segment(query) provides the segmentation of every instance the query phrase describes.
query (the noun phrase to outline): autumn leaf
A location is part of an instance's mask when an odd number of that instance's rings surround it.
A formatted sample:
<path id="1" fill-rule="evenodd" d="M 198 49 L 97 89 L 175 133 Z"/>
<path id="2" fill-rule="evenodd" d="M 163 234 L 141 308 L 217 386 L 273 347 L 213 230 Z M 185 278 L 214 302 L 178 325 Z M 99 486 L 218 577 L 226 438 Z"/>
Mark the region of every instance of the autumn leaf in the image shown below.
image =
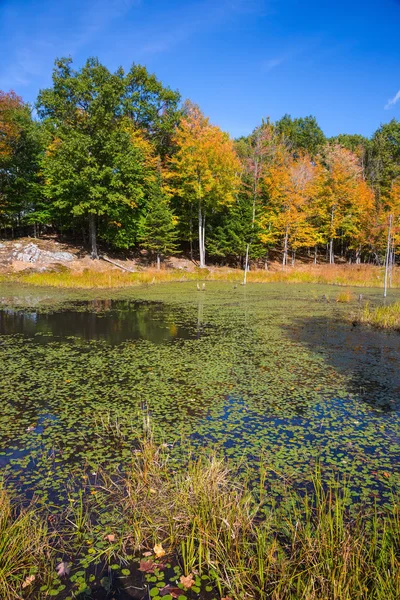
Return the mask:
<path id="1" fill-rule="evenodd" d="M 156 558 L 162 558 L 166 553 L 164 549 L 161 544 L 156 544 L 153 549 Z"/>
<path id="2" fill-rule="evenodd" d="M 191 589 L 195 582 L 192 573 L 191 573 L 187 576 L 182 575 L 180 578 L 180 583 L 187 589 Z"/>
<path id="3" fill-rule="evenodd" d="M 116 539 L 114 534 L 110 534 L 106 535 L 106 539 L 111 543 L 116 541 L 114 540 Z"/>
<path id="4" fill-rule="evenodd" d="M 32 584 L 35 579 L 35 575 L 31 575 L 27 577 L 22 584 L 22 588 L 24 589 Z"/>
<path id="5" fill-rule="evenodd" d="M 145 551 L 147 552 L 143 552 L 143 556 L 147 557 L 152 556 L 153 553 L 150 551 Z"/>
<path id="6" fill-rule="evenodd" d="M 69 574 L 71 567 L 70 563 L 62 562 L 56 567 L 56 571 L 59 577 L 67 576 Z"/>
<path id="7" fill-rule="evenodd" d="M 182 595 L 182 591 L 180 588 L 172 586 L 168 583 L 167 585 L 160 589 L 159 591 L 159 595 L 162 596 L 170 595 L 174 598 L 177 598 Z"/>
<path id="8" fill-rule="evenodd" d="M 146 573 L 153 573 L 157 569 L 162 570 L 165 566 L 161 563 L 156 563 L 151 560 L 145 561 L 147 560 L 142 559 L 140 562 L 139 571 Z"/>

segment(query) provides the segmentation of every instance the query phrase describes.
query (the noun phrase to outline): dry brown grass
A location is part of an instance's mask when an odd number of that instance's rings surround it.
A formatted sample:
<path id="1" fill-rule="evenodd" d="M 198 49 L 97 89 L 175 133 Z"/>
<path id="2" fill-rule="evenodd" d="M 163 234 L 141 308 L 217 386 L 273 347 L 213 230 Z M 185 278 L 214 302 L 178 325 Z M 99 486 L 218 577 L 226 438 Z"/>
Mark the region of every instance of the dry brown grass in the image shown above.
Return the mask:
<path id="1" fill-rule="evenodd" d="M 133 273 L 112 269 L 101 271 L 90 269 L 86 269 L 80 272 L 74 272 L 69 270 L 11 274 L 1 276 L 0 281 L 18 281 L 28 284 L 42 286 L 52 286 L 62 288 L 79 288 L 83 289 L 98 288 L 115 288 L 128 287 L 143 284 L 152 284 L 168 282 L 178 282 L 195 280 L 226 281 L 239 283 L 243 281 L 243 271 L 239 269 L 212 267 L 200 270 L 187 271 L 180 269 L 163 269 L 159 271 L 151 268 Z M 271 283 L 275 282 L 298 283 L 316 283 L 342 286 L 375 287 L 383 287 L 384 275 L 383 268 L 370 265 L 299 265 L 295 267 L 287 267 L 284 271 L 279 264 L 273 263 L 269 270 L 253 270 L 248 273 L 248 282 L 257 283 Z M 394 268 L 392 282 L 392 287 L 400 287 L 400 269 Z"/>

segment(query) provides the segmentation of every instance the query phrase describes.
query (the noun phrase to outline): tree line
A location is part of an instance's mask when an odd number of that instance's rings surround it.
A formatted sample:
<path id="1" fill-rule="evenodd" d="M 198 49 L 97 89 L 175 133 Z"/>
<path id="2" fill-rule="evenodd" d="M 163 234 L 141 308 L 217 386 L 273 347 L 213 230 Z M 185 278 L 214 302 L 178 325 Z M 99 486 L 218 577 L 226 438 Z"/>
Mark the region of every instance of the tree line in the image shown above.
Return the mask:
<path id="1" fill-rule="evenodd" d="M 251 261 L 267 266 L 271 251 L 280 250 L 283 265 L 295 261 L 297 253 L 307 254 L 316 262 L 322 259 L 333 263 L 337 257 L 356 262 L 367 261 L 382 262 L 388 247 L 394 256 L 400 243 L 400 123 L 396 119 L 380 126 L 370 138 L 345 133 L 331 139 L 325 136 L 314 117 L 296 118 L 286 115 L 277 121 L 263 120 L 250 135 L 235 140 L 209 121 L 198 106 L 188 101 L 182 103 L 179 93 L 164 85 L 141 65 L 133 64 L 128 72 L 120 68 L 113 73 L 93 57 L 82 68 L 75 70 L 70 57 L 55 60 L 51 87 L 40 91 L 34 109 L 13 92 L 0 92 L 0 228 L 3 237 L 11 237 L 29 232 L 36 236 L 48 228 L 78 238 L 90 246 L 93 259 L 98 257 L 98 240 L 116 249 L 147 249 L 160 266 L 161 258 L 184 250 L 204 268 L 207 256 L 214 261 L 233 264 L 240 262 L 246 271 Z"/>

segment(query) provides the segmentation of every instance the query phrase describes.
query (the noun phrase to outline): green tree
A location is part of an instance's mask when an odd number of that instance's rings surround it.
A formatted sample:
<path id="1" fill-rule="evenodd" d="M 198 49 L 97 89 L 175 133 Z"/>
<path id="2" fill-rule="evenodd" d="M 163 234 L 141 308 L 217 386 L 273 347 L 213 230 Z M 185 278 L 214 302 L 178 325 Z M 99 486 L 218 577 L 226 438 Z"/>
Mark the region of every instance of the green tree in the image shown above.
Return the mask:
<path id="1" fill-rule="evenodd" d="M 381 125 L 372 137 L 369 154 L 368 167 L 368 178 L 376 194 L 379 201 L 386 205 L 391 193 L 392 184 L 400 175 L 400 122 L 393 118 L 389 123 Z"/>
<path id="2" fill-rule="evenodd" d="M 156 152 L 163 159 L 172 153 L 172 138 L 182 113 L 179 109 L 180 93 L 164 86 L 153 74 L 149 74 L 144 66 L 134 63 L 124 78 L 124 92 L 122 100 L 122 112 L 132 119 L 136 127 L 146 132 L 149 137 L 155 145 Z"/>
<path id="3" fill-rule="evenodd" d="M 39 174 L 39 161 L 43 146 L 43 131 L 39 124 L 32 119 L 31 108 L 12 92 L 8 94 L 0 92 L 0 217 L 3 227 L 12 227 L 46 221 L 49 216 L 42 203 L 42 183 Z M 39 219 L 39 210 L 43 212 Z"/>
<path id="4" fill-rule="evenodd" d="M 176 253 L 178 248 L 177 239 L 178 235 L 177 228 L 177 220 L 170 207 L 169 200 L 162 190 L 161 183 L 161 178 L 157 177 L 150 189 L 146 210 L 142 217 L 140 225 L 140 231 L 138 239 L 143 248 L 147 249 L 151 254 L 155 255 L 158 269 L 160 269 L 161 263 L 161 257 Z"/>
<path id="5" fill-rule="evenodd" d="M 143 203 L 154 165 L 150 143 L 144 139 L 143 134 L 135 128 L 131 118 L 122 111 L 122 100 L 125 96 L 125 83 L 122 68 L 112 73 L 95 58 L 89 59 L 83 68 L 77 71 L 73 69 L 71 59 L 64 58 L 56 61 L 53 77 L 53 87 L 39 92 L 38 110 L 52 138 L 43 157 L 42 168 L 45 180 L 44 192 L 59 212 L 81 219 L 85 218 L 88 223 L 92 257 L 97 258 L 97 221 L 118 223 L 119 227 L 124 226 L 118 219 L 119 213 L 134 208 Z"/>
<path id="6" fill-rule="evenodd" d="M 314 116 L 308 116 L 304 118 L 293 118 L 287 114 L 274 124 L 278 133 L 283 136 L 290 150 L 294 153 L 305 152 L 313 158 L 321 151 L 326 142 L 325 136 L 322 130 L 318 124 Z"/>

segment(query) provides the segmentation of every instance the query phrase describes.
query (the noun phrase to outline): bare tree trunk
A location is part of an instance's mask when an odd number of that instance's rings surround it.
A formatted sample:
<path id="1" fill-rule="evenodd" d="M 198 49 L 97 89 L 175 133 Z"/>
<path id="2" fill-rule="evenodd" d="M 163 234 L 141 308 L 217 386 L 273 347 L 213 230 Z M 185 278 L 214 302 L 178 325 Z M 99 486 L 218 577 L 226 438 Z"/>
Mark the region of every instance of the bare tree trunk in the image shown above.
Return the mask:
<path id="1" fill-rule="evenodd" d="M 315 246 L 314 249 L 314 264 L 317 264 L 317 246 Z"/>
<path id="2" fill-rule="evenodd" d="M 391 236 L 392 218 L 392 214 L 390 214 L 389 219 L 388 231 L 387 244 L 387 249 L 385 259 L 385 266 L 384 289 L 384 298 L 386 298 L 387 294 L 388 275 L 390 259 L 391 247 Z"/>
<path id="3" fill-rule="evenodd" d="M 295 262 L 296 252 L 294 251 L 292 251 L 292 266 L 295 266 Z"/>
<path id="4" fill-rule="evenodd" d="M 335 260 L 334 262 L 333 242 L 333 238 L 331 238 L 329 244 L 329 262 L 330 264 L 334 264 Z"/>
<path id="5" fill-rule="evenodd" d="M 284 241 L 284 248 L 282 264 L 283 268 L 285 267 L 287 263 L 288 251 L 288 228 L 286 228 L 285 236 Z"/>
<path id="6" fill-rule="evenodd" d="M 98 259 L 97 240 L 96 231 L 96 227 L 95 214 L 91 213 L 89 215 L 89 236 L 91 247 L 91 255 L 92 259 Z"/>
<path id="7" fill-rule="evenodd" d="M 205 246 L 204 248 L 205 240 L 205 217 L 202 212 L 201 205 L 199 203 L 199 252 L 200 264 L 200 268 L 205 268 Z"/>
<path id="8" fill-rule="evenodd" d="M 247 282 L 247 274 L 249 266 L 248 267 L 249 261 L 249 251 L 250 243 L 248 243 L 246 247 L 246 253 L 244 269 L 244 273 L 243 284 L 245 285 Z"/>
<path id="9" fill-rule="evenodd" d="M 156 257 L 157 265 L 157 270 L 160 270 L 161 266 L 161 258 L 160 253 L 157 253 Z"/>

